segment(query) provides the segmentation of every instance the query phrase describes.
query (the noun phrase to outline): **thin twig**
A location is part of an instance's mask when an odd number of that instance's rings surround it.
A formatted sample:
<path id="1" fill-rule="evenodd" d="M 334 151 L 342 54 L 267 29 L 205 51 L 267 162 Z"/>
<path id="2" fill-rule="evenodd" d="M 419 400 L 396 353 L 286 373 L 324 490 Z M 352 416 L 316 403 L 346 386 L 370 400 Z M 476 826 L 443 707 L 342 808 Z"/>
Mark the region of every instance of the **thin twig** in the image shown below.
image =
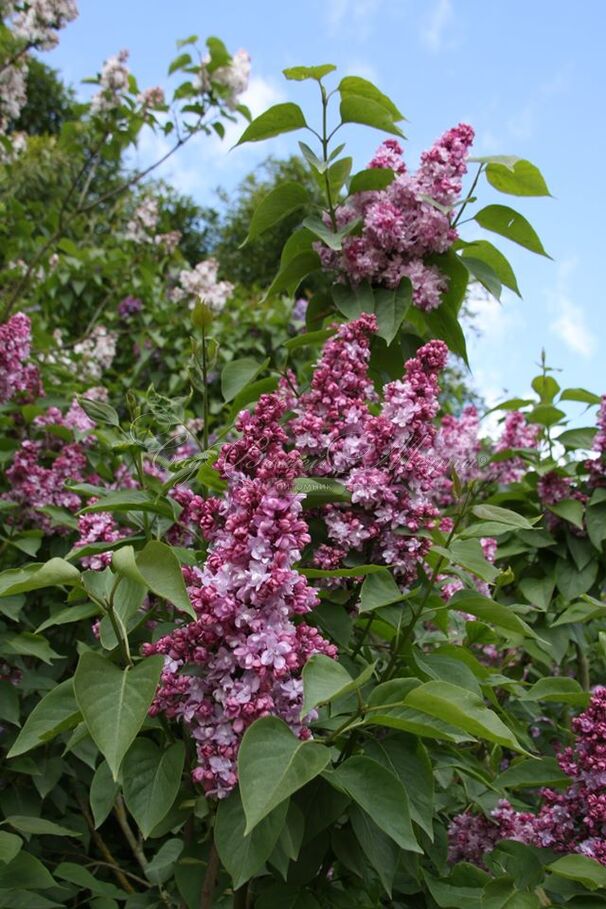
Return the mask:
<path id="1" fill-rule="evenodd" d="M 210 848 L 207 868 L 204 879 L 201 894 L 200 905 L 200 909 L 212 909 L 213 899 L 219 867 L 219 858 L 214 841 Z"/>
<path id="2" fill-rule="evenodd" d="M 114 875 L 124 890 L 129 893 L 136 892 L 130 883 L 103 839 L 99 831 L 95 829 L 94 822 L 84 798 L 77 790 L 75 795 L 92 837 L 97 847 L 104 858 L 104 864 L 111 869 Z"/>

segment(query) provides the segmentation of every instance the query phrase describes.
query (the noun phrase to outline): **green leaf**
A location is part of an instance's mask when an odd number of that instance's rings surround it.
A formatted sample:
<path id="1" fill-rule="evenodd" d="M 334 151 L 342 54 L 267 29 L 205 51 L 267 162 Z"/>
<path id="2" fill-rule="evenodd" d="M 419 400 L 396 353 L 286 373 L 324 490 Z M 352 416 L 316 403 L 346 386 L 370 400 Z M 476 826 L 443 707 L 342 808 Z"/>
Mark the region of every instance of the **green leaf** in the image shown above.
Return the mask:
<path id="1" fill-rule="evenodd" d="M 273 851 L 285 822 L 288 806 L 288 801 L 281 802 L 259 823 L 251 833 L 245 835 L 246 819 L 239 791 L 235 789 L 227 799 L 219 800 L 214 834 L 216 848 L 222 863 L 232 879 L 234 889 L 238 889 L 259 872 Z"/>
<path id="2" fill-rule="evenodd" d="M 37 817 L 23 816 L 10 816 L 5 819 L 4 823 L 8 824 L 20 832 L 26 834 L 43 835 L 80 837 L 82 832 L 75 831 L 45 819 Z"/>
<path id="3" fill-rule="evenodd" d="M 289 351 L 303 347 L 321 345 L 328 339 L 334 335 L 336 330 L 333 328 L 326 328 L 298 335 L 286 341 L 283 346 Z"/>
<path id="4" fill-rule="evenodd" d="M 544 755 L 540 760 L 532 759 L 525 759 L 514 762 L 494 780 L 495 787 L 505 789 L 528 788 L 538 788 L 544 786 L 551 786 L 562 785 L 570 783 L 570 778 L 562 772 L 556 759 Z"/>
<path id="5" fill-rule="evenodd" d="M 498 162 L 489 162 L 485 170 L 487 181 L 500 192 L 518 196 L 547 196 L 551 195 L 539 169 L 527 160 L 519 159 L 510 167 Z"/>
<path id="6" fill-rule="evenodd" d="M 564 499 L 556 503 L 546 506 L 550 511 L 560 517 L 580 528 L 583 529 L 584 525 L 584 516 L 585 510 L 583 504 L 579 501 L 575 499 Z"/>
<path id="7" fill-rule="evenodd" d="M 346 76 L 339 83 L 338 90 L 343 98 L 344 97 L 351 94 L 357 97 L 364 98 L 380 106 L 389 113 L 391 119 L 398 121 L 404 119 L 404 117 L 390 98 L 384 94 L 375 86 L 369 81 L 357 76 Z"/>
<path id="8" fill-rule="evenodd" d="M 476 280 L 498 301 L 501 299 L 502 283 L 491 265 L 482 260 L 471 255 L 461 256 L 461 260 L 469 271 L 472 277 Z"/>
<path id="9" fill-rule="evenodd" d="M 580 854 L 571 854 L 563 856 L 547 866 L 548 870 L 561 877 L 578 882 L 590 890 L 606 887 L 606 868 L 594 859 Z"/>
<path id="10" fill-rule="evenodd" d="M 81 510 L 82 513 L 113 512 L 120 512 L 135 511 L 156 513 L 175 521 L 178 511 L 175 507 L 175 503 L 170 500 L 164 500 L 144 490 L 134 489 L 132 490 L 118 490 L 105 493 L 99 496 L 97 501 L 87 506 Z"/>
<path id="11" fill-rule="evenodd" d="M 406 790 L 409 799 L 411 819 L 416 823 L 433 839 L 434 780 L 433 779 L 433 768 L 426 749 L 418 739 L 403 734 L 366 743 L 365 750 L 368 756 L 375 759 L 394 772 Z"/>
<path id="12" fill-rule="evenodd" d="M 135 554 L 132 546 L 123 547 L 112 554 L 112 565 L 116 571 L 138 584 L 148 588 L 158 596 L 166 600 L 194 619 L 196 615 L 191 605 L 185 584 L 179 560 L 169 545 L 160 541 L 152 540 L 139 552 Z"/>
<path id="13" fill-rule="evenodd" d="M 21 568 L 10 569 L 0 573 L 0 598 L 52 586 L 73 585 L 78 582 L 80 574 L 77 568 L 62 558 L 52 558 L 44 563 L 33 563 Z"/>
<path id="14" fill-rule="evenodd" d="M 168 70 L 168 75 L 172 74 L 178 70 L 183 68 L 192 64 L 192 60 L 191 55 L 187 53 L 184 53 L 177 56 L 171 63 Z"/>
<path id="15" fill-rule="evenodd" d="M 109 815 L 114 803 L 120 787 L 118 782 L 113 779 L 111 771 L 107 762 L 103 760 L 96 769 L 93 778 L 90 789 L 89 799 L 95 825 L 96 828 L 100 827 Z"/>
<path id="16" fill-rule="evenodd" d="M 341 119 L 343 123 L 356 123 L 366 125 L 391 134 L 403 137 L 403 133 L 394 122 L 392 114 L 386 108 L 367 97 L 351 94 L 344 94 L 341 99 L 340 108 Z"/>
<path id="17" fill-rule="evenodd" d="M 448 602 L 448 607 L 472 614 L 490 626 L 495 626 L 525 637 L 536 637 L 536 633 L 509 607 L 496 602 L 474 590 L 465 589 L 457 592 Z"/>
<path id="18" fill-rule="evenodd" d="M 77 702 L 91 737 L 107 761 L 113 776 L 116 780 L 121 762 L 144 722 L 153 699 L 163 666 L 163 656 L 157 655 L 146 658 L 135 667 L 122 670 L 110 661 L 97 653 L 89 651 L 81 654 L 74 678 L 74 688 Z"/>
<path id="19" fill-rule="evenodd" d="M 349 693 L 358 689 L 368 682 L 374 670 L 374 664 L 365 667 L 359 675 L 354 679 L 341 664 L 323 654 L 313 654 L 304 666 L 302 674 L 304 689 L 304 703 L 300 714 L 304 716 L 315 707 L 344 696 Z"/>
<path id="20" fill-rule="evenodd" d="M 528 416 L 529 422 L 534 423 L 548 427 L 559 423 L 566 415 L 562 410 L 550 404 L 541 403 L 535 406 Z"/>
<path id="21" fill-rule="evenodd" d="M 320 239 L 325 245 L 334 250 L 341 250 L 343 239 L 360 223 L 359 219 L 348 223 L 345 227 L 340 230 L 334 230 L 328 225 L 317 215 L 313 215 L 305 218 L 302 223 L 304 228 L 313 233 L 315 237 Z"/>
<path id="22" fill-rule="evenodd" d="M 70 862 L 61 862 L 55 870 L 56 877 L 74 884 L 78 887 L 80 891 L 87 890 L 94 894 L 98 894 L 112 900 L 124 900 L 126 896 L 125 892 L 117 887 L 113 884 L 102 881 L 97 878 L 87 869 L 81 865 Z"/>
<path id="23" fill-rule="evenodd" d="M 176 837 L 165 842 L 153 858 L 148 864 L 145 871 L 146 876 L 152 883 L 157 885 L 163 883 L 172 876 L 174 865 L 184 849 L 184 842 Z"/>
<path id="24" fill-rule="evenodd" d="M 271 393 L 277 389 L 279 379 L 275 376 L 270 376 L 250 383 L 235 397 L 232 403 L 229 420 L 234 420 L 242 409 L 252 402 L 256 402 L 262 394 Z M 201 481 L 199 475 L 198 480 Z"/>
<path id="25" fill-rule="evenodd" d="M 295 479 L 294 486 L 294 492 L 305 494 L 305 507 L 312 507 L 333 502 L 351 502 L 351 494 L 343 484 L 336 480 L 328 478 L 303 477 Z"/>
<path id="26" fill-rule="evenodd" d="M 587 450 L 591 450 L 596 432 L 596 427 L 583 427 L 574 429 L 566 430 L 558 435 L 557 441 L 566 448 Z"/>
<path id="27" fill-rule="evenodd" d="M 478 212 L 475 216 L 477 223 L 484 228 L 500 235 L 538 254 L 548 257 L 538 236 L 528 221 L 520 214 L 507 206 L 497 205 L 489 205 Z"/>
<path id="28" fill-rule="evenodd" d="M 257 720 L 248 728 L 243 738 L 238 755 L 238 768 L 241 797 L 247 821 L 245 835 L 252 831 L 275 807 L 321 773 L 329 762 L 331 752 L 318 742 L 298 740 L 285 723 L 276 717 L 266 717 Z"/>
<path id="29" fill-rule="evenodd" d="M 12 861 L 21 849 L 23 844 L 20 837 L 7 831 L 0 831 L 0 863 L 6 864 Z"/>
<path id="30" fill-rule="evenodd" d="M 522 694 L 521 701 L 543 701 L 559 703 L 566 703 L 585 708 L 588 702 L 589 696 L 575 679 L 563 676 L 553 678 L 547 677 L 541 678 Z"/>
<path id="31" fill-rule="evenodd" d="M 264 197 L 254 211 L 247 236 L 241 245 L 243 246 L 282 220 L 282 219 L 306 204 L 309 200 L 308 191 L 299 183 L 292 181 L 280 184 Z"/>
<path id="32" fill-rule="evenodd" d="M 285 291 L 293 295 L 303 279 L 309 274 L 321 268 L 321 261 L 318 253 L 311 249 L 300 252 L 288 259 L 280 269 L 266 293 L 264 300 Z"/>
<path id="33" fill-rule="evenodd" d="M 268 365 L 269 360 L 267 359 L 261 363 L 249 357 L 233 360 L 225 365 L 222 372 L 221 379 L 221 389 L 224 400 L 231 401 L 249 383 Z"/>
<path id="34" fill-rule="evenodd" d="M 494 582 L 499 572 L 485 557 L 479 540 L 475 539 L 471 539 L 463 540 L 459 539 L 453 541 L 450 546 L 449 551 L 452 561 L 456 564 L 471 572 L 478 577 L 490 583 Z"/>
<path id="35" fill-rule="evenodd" d="M 0 680 L 0 719 L 18 726 L 20 725 L 19 717 L 20 711 L 19 698 L 16 686 L 7 680 Z"/>
<path id="36" fill-rule="evenodd" d="M 603 542 L 606 537 L 606 503 L 603 502 L 595 505 L 590 504 L 585 513 L 585 518 L 588 536 L 595 547 L 601 551 Z"/>
<path id="37" fill-rule="evenodd" d="M 404 850 L 422 852 L 413 831 L 407 794 L 396 775 L 373 759 L 361 755 L 357 755 L 348 759 L 326 777 L 330 783 L 345 791 L 372 819 L 374 823 L 397 843 Z"/>
<path id="38" fill-rule="evenodd" d="M 571 388 L 563 390 L 560 396 L 560 401 L 564 401 L 569 400 L 584 403 L 591 405 L 599 405 L 601 401 L 600 396 L 583 388 Z"/>
<path id="39" fill-rule="evenodd" d="M 409 278 L 404 278 L 396 289 L 380 288 L 376 289 L 374 294 L 375 302 L 375 312 L 377 320 L 377 334 L 386 341 L 388 345 L 392 343 L 397 334 L 409 308 L 412 304 L 412 285 Z"/>
<path id="40" fill-rule="evenodd" d="M 354 805 L 350 811 L 350 819 L 355 836 L 372 867 L 376 870 L 383 887 L 390 898 L 391 896 L 393 883 L 401 855 L 400 849 L 390 836 L 386 835 L 372 820 L 368 814 Z"/>
<path id="41" fill-rule="evenodd" d="M 606 614 L 606 604 L 589 596 L 582 596 L 580 601 L 573 604 L 564 611 L 553 624 L 554 627 L 559 625 L 579 622 L 583 623 L 598 618 L 603 618 Z"/>
<path id="42" fill-rule="evenodd" d="M 363 313 L 375 313 L 375 305 L 373 289 L 368 282 L 364 281 L 359 284 L 352 287 L 346 285 L 336 284 L 331 289 L 332 296 L 339 311 L 349 319 L 356 319 Z"/>
<path id="43" fill-rule="evenodd" d="M 555 568 L 555 576 L 557 587 L 566 600 L 570 601 L 581 595 L 586 593 L 591 588 L 595 581 L 598 573 L 598 559 L 590 561 L 582 570 L 575 570 L 569 561 L 564 559 L 558 558 Z"/>
<path id="44" fill-rule="evenodd" d="M 465 337 L 457 316 L 443 303 L 435 310 L 421 313 L 423 318 L 430 332 L 432 337 L 443 340 L 451 352 L 461 357 L 468 366 L 468 358 Z"/>
<path id="45" fill-rule="evenodd" d="M 461 258 L 463 262 L 470 257 L 476 260 L 480 260 L 490 267 L 501 283 L 520 296 L 520 292 L 514 272 L 507 258 L 491 243 L 485 240 L 478 240 L 465 244 Z"/>
<path id="46" fill-rule="evenodd" d="M 281 253 L 280 262 L 281 269 L 296 256 L 302 253 L 308 252 L 312 252 L 312 245 L 315 241 L 315 237 L 313 233 L 306 228 L 300 227 L 292 233 L 285 243 Z"/>
<path id="47" fill-rule="evenodd" d="M 6 634 L 1 636 L 0 643 L 3 654 L 14 654 L 26 656 L 32 656 L 48 664 L 54 659 L 58 659 L 62 656 L 51 649 L 49 642 L 42 636 L 28 632 L 23 632 L 20 634 Z"/>
<path id="48" fill-rule="evenodd" d="M 320 904 L 310 892 L 304 891 L 298 886 L 282 884 L 274 884 L 269 887 L 264 889 L 255 902 L 256 909 L 321 909 Z"/>
<path id="49" fill-rule="evenodd" d="M 56 886 L 56 882 L 52 876 L 40 860 L 22 849 L 10 862 L 0 868 L 0 891 L 17 889 L 26 891 L 48 889 Z M 28 907 L 32 907 L 32 902 L 21 904 Z"/>
<path id="50" fill-rule="evenodd" d="M 444 681 L 430 681 L 411 690 L 403 702 L 408 706 L 453 725 L 473 735 L 518 751 L 523 750 L 512 732 L 493 711 L 486 707 L 482 699 L 468 690 Z"/>
<path id="51" fill-rule="evenodd" d="M 287 80 L 302 81 L 312 79 L 319 81 L 325 76 L 337 69 L 333 64 L 324 64 L 315 66 L 300 66 L 290 67 L 283 70 L 283 74 Z"/>
<path id="52" fill-rule="evenodd" d="M 291 102 L 276 104 L 256 118 L 249 124 L 240 138 L 237 145 L 247 142 L 255 142 L 264 140 L 280 134 L 300 129 L 307 125 L 301 107 Z"/>
<path id="53" fill-rule="evenodd" d="M 36 635 L 49 628 L 80 621 L 98 615 L 100 611 L 98 606 L 92 603 L 83 603 L 63 608 L 55 613 L 43 622 L 36 630 Z"/>
<path id="54" fill-rule="evenodd" d="M 184 742 L 176 742 L 163 752 L 149 739 L 141 738 L 136 740 L 125 755 L 122 765 L 122 786 L 126 805 L 137 823 L 145 839 L 168 813 L 176 798 L 180 787 L 185 757 Z"/>
<path id="55" fill-rule="evenodd" d="M 503 524 L 507 524 L 512 527 L 531 530 L 534 526 L 527 518 L 509 509 L 494 505 L 477 505 L 472 508 L 473 514 L 483 520 L 490 521 L 495 521 Z"/>
<path id="56" fill-rule="evenodd" d="M 310 568 L 299 568 L 298 571 L 305 576 L 311 578 L 338 578 L 361 577 L 375 573 L 380 572 L 384 570 L 383 566 L 373 565 L 360 565 L 355 567 L 329 570 Z"/>
<path id="57" fill-rule="evenodd" d="M 365 613 L 402 600 L 404 595 L 387 568 L 381 568 L 381 570 L 366 577 L 361 588 L 359 609 L 359 613 Z"/>
<path id="58" fill-rule="evenodd" d="M 349 194 L 352 195 L 359 192 L 378 191 L 387 187 L 395 179 L 395 172 L 389 168 L 382 168 L 374 167 L 358 172 L 352 176 L 349 187 Z"/>
<path id="59" fill-rule="evenodd" d="M 52 739 L 59 733 L 76 725 L 80 716 L 79 709 L 75 699 L 73 684 L 73 679 L 67 679 L 48 692 L 34 708 L 28 717 L 23 727 L 8 754 L 8 758 L 12 758 L 22 754 Z"/>

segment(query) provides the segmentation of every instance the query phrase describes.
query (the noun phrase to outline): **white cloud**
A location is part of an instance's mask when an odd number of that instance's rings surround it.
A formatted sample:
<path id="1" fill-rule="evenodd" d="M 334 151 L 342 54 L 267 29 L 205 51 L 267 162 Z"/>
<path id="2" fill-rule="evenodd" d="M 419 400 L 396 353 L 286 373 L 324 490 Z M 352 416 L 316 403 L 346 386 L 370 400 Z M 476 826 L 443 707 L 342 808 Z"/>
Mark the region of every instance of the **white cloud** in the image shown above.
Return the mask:
<path id="1" fill-rule="evenodd" d="M 448 42 L 447 39 L 448 32 L 454 21 L 454 10 L 452 0 L 437 0 L 426 25 L 421 29 L 421 37 L 422 41 L 428 49 L 435 53 L 441 51 Z"/>
<path id="2" fill-rule="evenodd" d="M 325 7 L 330 31 L 334 33 L 345 26 L 353 26 L 359 33 L 362 29 L 361 38 L 365 36 L 369 27 L 382 4 L 383 0 L 329 0 Z"/>
<path id="3" fill-rule="evenodd" d="M 551 323 L 550 328 L 564 343 L 572 351 L 586 358 L 591 358 L 596 351 L 596 339 L 587 326 L 585 312 L 581 307 L 565 297 L 561 297 L 559 301 L 559 313 L 555 320 Z"/>
<path id="4" fill-rule="evenodd" d="M 551 293 L 551 306 L 555 313 L 555 317 L 549 326 L 552 333 L 559 337 L 570 350 L 586 358 L 592 357 L 596 351 L 597 345 L 596 340 L 587 323 L 585 311 L 581 305 L 572 300 L 569 290 L 569 281 L 577 266 L 577 258 L 569 258 L 559 263 L 557 269 L 557 276 L 555 289 Z"/>

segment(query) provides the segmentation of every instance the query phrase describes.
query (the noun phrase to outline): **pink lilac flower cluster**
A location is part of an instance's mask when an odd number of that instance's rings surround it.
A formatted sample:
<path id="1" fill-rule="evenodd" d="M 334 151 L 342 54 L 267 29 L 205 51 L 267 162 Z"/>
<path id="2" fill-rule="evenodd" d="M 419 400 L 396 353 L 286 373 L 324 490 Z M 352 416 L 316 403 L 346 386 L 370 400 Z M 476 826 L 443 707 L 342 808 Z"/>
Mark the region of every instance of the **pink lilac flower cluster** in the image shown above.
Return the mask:
<path id="1" fill-rule="evenodd" d="M 385 190 L 358 193 L 336 211 L 339 230 L 361 220 L 361 233 L 344 238 L 342 251 L 336 252 L 319 244 L 319 250 L 324 266 L 335 271 L 354 285 L 366 279 L 373 283 L 396 288 L 405 276 L 412 281 L 414 305 L 424 310 L 433 310 L 439 306 L 448 282 L 440 270 L 424 260 L 430 255 L 446 252 L 458 236 L 452 220 L 452 210 L 461 192 L 461 181 L 467 169 L 466 161 L 474 136 L 473 128 L 465 124 L 460 124 L 444 134 L 432 148 L 422 154 L 419 169 L 410 175 L 402 158 L 402 148 L 395 139 L 386 140 L 370 162 L 370 168 L 390 168 L 396 175 Z"/>
<path id="2" fill-rule="evenodd" d="M 606 687 L 599 686 L 594 689 L 588 708 L 571 722 L 577 737 L 573 746 L 562 750 L 557 759 L 562 771 L 570 777 L 571 783 L 563 790 L 545 789 L 541 791 L 542 803 L 537 813 L 516 810 L 505 800 L 501 801 L 490 817 L 465 813 L 454 818 L 449 829 L 449 858 L 450 862 L 467 861 L 482 864 L 483 855 L 502 839 L 513 839 L 536 846 L 549 848 L 560 853 L 582 853 L 606 865 Z"/>
<path id="3" fill-rule="evenodd" d="M 501 435 L 494 448 L 494 453 L 496 454 L 514 449 L 531 449 L 537 447 L 540 434 L 540 426 L 528 423 L 524 414 L 520 411 L 512 411 L 507 414 Z M 517 482 L 522 478 L 527 471 L 527 466 L 521 457 L 515 455 L 504 460 L 492 462 L 488 472 L 490 479 L 502 484 Z"/>
<path id="4" fill-rule="evenodd" d="M 34 438 L 24 438 L 6 473 L 9 489 L 1 498 L 21 507 L 14 519 L 22 526 L 30 524 L 39 527 L 46 533 L 61 533 L 68 532 L 67 528 L 55 527 L 50 517 L 43 510 L 48 507 L 64 508 L 73 513 L 81 508 L 81 496 L 65 488 L 67 483 L 76 483 L 97 479 L 89 473 L 86 454 L 87 442 L 86 436 L 95 425 L 75 398 L 65 415 L 59 408 L 53 406 L 34 418 L 32 425 L 40 433 Z M 78 433 L 77 440 L 67 442 L 52 432 L 55 426 Z"/>
<path id="5" fill-rule="evenodd" d="M 307 460 L 307 474 L 335 478 L 345 485 L 351 494 L 351 504 L 328 505 L 322 512 L 329 541 L 318 550 L 314 561 L 320 567 L 335 567 L 349 554 L 364 552 L 364 560 L 391 565 L 403 584 L 415 577 L 418 564 L 428 550 L 429 542 L 418 532 L 432 526 L 438 513 L 431 497 L 433 483 L 438 473 L 432 455 L 435 434 L 433 420 L 438 410 L 438 375 L 446 364 L 448 349 L 442 341 L 431 341 L 419 349 L 416 356 L 406 362 L 404 379 L 389 383 L 384 390 L 384 400 L 376 414 L 377 395 L 368 374 L 371 335 L 376 331 L 375 315 L 362 315 L 359 319 L 339 327 L 335 336 L 327 343 L 313 376 L 310 389 L 289 405 L 296 415 L 290 425 L 295 445 Z"/>
<path id="6" fill-rule="evenodd" d="M 49 506 L 64 508 L 73 513 L 81 507 L 80 497 L 75 493 L 65 488 L 66 483 L 84 482 L 87 463 L 83 448 L 79 443 L 75 442 L 61 445 L 60 453 L 49 454 L 46 441 L 25 439 L 6 472 L 6 478 L 10 486 L 9 492 L 3 494 L 2 498 L 20 506 L 17 518 L 20 525 L 32 523 L 47 532 L 61 533 L 63 528 L 53 528 L 52 520 L 41 510 Z"/>
<path id="7" fill-rule="evenodd" d="M 138 314 L 143 309 L 143 304 L 141 300 L 131 296 L 127 296 L 118 304 L 118 314 L 121 319 L 128 320 L 132 316 Z"/>
<path id="8" fill-rule="evenodd" d="M 75 548 L 81 548 L 97 542 L 114 542 L 124 537 L 125 533 L 118 526 L 112 515 L 108 512 L 85 513 L 78 517 L 78 526 L 79 538 L 75 544 Z M 89 556 L 85 556 L 80 559 L 83 568 L 98 571 L 102 570 L 111 563 L 112 551 L 103 551 Z M 93 504 L 96 500 L 92 498 L 88 504 Z"/>
<path id="9" fill-rule="evenodd" d="M 480 472 L 479 455 L 481 448 L 479 433 L 479 416 L 475 405 L 467 405 L 458 417 L 447 413 L 441 420 L 436 436 L 434 447 L 435 457 L 440 461 L 440 475 L 434 486 L 434 495 L 436 503 L 441 507 L 452 505 L 454 501 L 453 492 L 452 470 L 455 470 L 462 486 L 479 477 Z"/>
<path id="10" fill-rule="evenodd" d="M 39 372 L 36 366 L 27 362 L 30 356 L 31 346 L 31 322 L 28 316 L 22 313 L 17 313 L 6 322 L 0 325 L 0 403 L 5 403 L 19 393 L 24 395 L 29 401 L 43 393 L 40 380 Z"/>
<path id="11" fill-rule="evenodd" d="M 166 103 L 165 94 L 163 88 L 160 86 L 154 86 L 143 90 L 137 97 L 138 102 L 146 109 L 156 109 L 164 107 Z"/>
<path id="12" fill-rule="evenodd" d="M 589 481 L 591 487 L 601 487 L 606 486 L 606 394 L 601 398 L 601 404 L 599 409 L 597 423 L 597 431 L 593 443 L 593 451 L 597 454 L 596 458 L 590 459 L 585 462 L 585 466 L 589 473 Z"/>
<path id="13" fill-rule="evenodd" d="M 242 412 L 236 422 L 242 438 L 225 446 L 215 466 L 229 484 L 225 498 L 206 501 L 199 520 L 211 542 L 205 568 L 184 568 L 197 621 L 181 626 L 144 650 L 165 655 L 164 671 L 151 711 L 182 719 L 189 727 L 197 748 L 198 764 L 193 775 L 210 796 L 225 797 L 237 783 L 236 757 L 243 732 L 256 718 L 270 714 L 283 718 L 298 737 L 309 738 L 308 718 L 301 718 L 302 698 L 301 668 L 314 652 L 335 656 L 335 648 L 323 639 L 317 629 L 299 620 L 317 604 L 316 593 L 293 567 L 310 538 L 302 513 L 301 496 L 292 492 L 292 481 L 303 472 L 299 453 L 286 451 L 287 436 L 280 423 L 286 405 L 275 395 L 263 395 L 252 413 Z"/>

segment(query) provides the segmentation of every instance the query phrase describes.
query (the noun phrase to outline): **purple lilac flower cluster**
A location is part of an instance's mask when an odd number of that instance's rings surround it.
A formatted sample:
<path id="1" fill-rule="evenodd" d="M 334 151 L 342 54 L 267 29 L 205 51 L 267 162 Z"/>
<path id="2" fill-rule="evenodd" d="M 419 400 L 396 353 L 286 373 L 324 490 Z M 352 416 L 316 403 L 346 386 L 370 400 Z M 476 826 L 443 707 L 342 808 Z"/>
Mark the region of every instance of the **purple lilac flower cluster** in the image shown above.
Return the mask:
<path id="1" fill-rule="evenodd" d="M 438 374 L 445 367 L 448 351 L 442 341 L 431 341 L 419 349 L 416 356 L 406 362 L 404 379 L 389 383 L 384 390 L 384 401 L 376 414 L 377 396 L 368 374 L 371 335 L 376 331 L 375 315 L 362 315 L 359 319 L 339 327 L 336 336 L 327 343 L 314 374 L 310 389 L 290 404 L 296 415 L 290 426 L 295 445 L 309 462 L 308 473 L 338 479 L 351 492 L 351 504 L 328 505 L 323 512 L 329 542 L 316 551 L 315 562 L 320 568 L 334 568 L 349 554 L 367 550 L 368 560 L 392 565 L 403 584 L 416 574 L 418 563 L 426 553 L 429 542 L 418 532 L 433 525 L 438 512 L 431 498 L 432 485 L 437 475 L 432 450 L 435 434 L 433 420 L 438 410 Z"/>
<path id="2" fill-rule="evenodd" d="M 356 194 L 336 212 L 339 230 L 361 220 L 361 233 L 345 237 L 342 251 L 333 251 L 319 244 L 319 250 L 324 266 L 335 271 L 355 285 L 366 279 L 375 284 L 397 287 L 405 276 L 412 281 L 414 305 L 424 310 L 432 310 L 440 306 L 442 293 L 448 288 L 447 280 L 439 269 L 425 261 L 429 255 L 446 252 L 458 236 L 453 224 L 452 210 L 461 192 L 461 181 L 467 169 L 466 161 L 474 136 L 473 128 L 465 124 L 460 124 L 447 132 L 428 150 L 422 154 L 419 169 L 410 175 L 402 158 L 403 150 L 396 140 L 390 139 L 385 141 L 369 164 L 369 168 L 387 168 L 394 171 L 395 177 L 386 189 Z"/>
<path id="3" fill-rule="evenodd" d="M 130 319 L 130 317 L 139 313 L 143 309 L 143 304 L 141 300 L 132 296 L 128 296 L 121 300 L 118 306 L 118 314 L 121 319 L 126 320 Z"/>
<path id="4" fill-rule="evenodd" d="M 38 370 L 36 366 L 27 362 L 30 356 L 31 346 L 31 322 L 28 316 L 19 312 L 10 318 L 7 322 L 0 325 L 0 403 L 6 403 L 18 393 L 22 393 L 29 401 L 43 393 Z"/>
<path id="5" fill-rule="evenodd" d="M 559 853 L 582 853 L 606 865 L 606 686 L 594 688 L 588 708 L 571 722 L 577 737 L 573 746 L 562 750 L 557 759 L 562 771 L 570 777 L 570 783 L 564 790 L 542 789 L 542 803 L 537 814 L 515 810 L 505 799 L 500 802 L 489 818 L 469 813 L 458 815 L 452 820 L 449 830 L 449 858 L 451 862 L 468 861 L 481 865 L 485 854 L 501 839 L 511 839 L 541 847 L 548 847 Z"/>
<path id="6" fill-rule="evenodd" d="M 310 737 L 309 718 L 301 718 L 302 698 L 301 668 L 314 652 L 336 657 L 336 649 L 321 637 L 317 629 L 299 620 L 317 604 L 317 594 L 293 567 L 310 538 L 302 513 L 301 496 L 292 492 L 292 481 L 303 472 L 299 452 L 286 452 L 287 436 L 280 423 L 286 405 L 275 395 L 263 395 L 252 413 L 243 411 L 236 422 L 242 438 L 223 447 L 216 466 L 229 485 L 224 499 L 209 499 L 201 509 L 200 523 L 212 543 L 204 569 L 185 568 L 190 597 L 198 620 L 179 627 L 155 643 L 144 646 L 145 653 L 163 653 L 165 666 L 151 713 L 180 718 L 188 725 L 197 748 L 198 764 L 193 776 L 211 796 L 225 797 L 237 783 L 236 757 L 243 733 L 256 718 L 270 714 L 283 718 L 300 738 Z"/>
<path id="7" fill-rule="evenodd" d="M 606 486 L 606 394 L 601 398 L 601 404 L 599 409 L 597 423 L 597 431 L 593 443 L 593 451 L 597 453 L 597 457 L 586 461 L 585 465 L 590 474 L 590 485 L 593 487 L 601 487 Z"/>

